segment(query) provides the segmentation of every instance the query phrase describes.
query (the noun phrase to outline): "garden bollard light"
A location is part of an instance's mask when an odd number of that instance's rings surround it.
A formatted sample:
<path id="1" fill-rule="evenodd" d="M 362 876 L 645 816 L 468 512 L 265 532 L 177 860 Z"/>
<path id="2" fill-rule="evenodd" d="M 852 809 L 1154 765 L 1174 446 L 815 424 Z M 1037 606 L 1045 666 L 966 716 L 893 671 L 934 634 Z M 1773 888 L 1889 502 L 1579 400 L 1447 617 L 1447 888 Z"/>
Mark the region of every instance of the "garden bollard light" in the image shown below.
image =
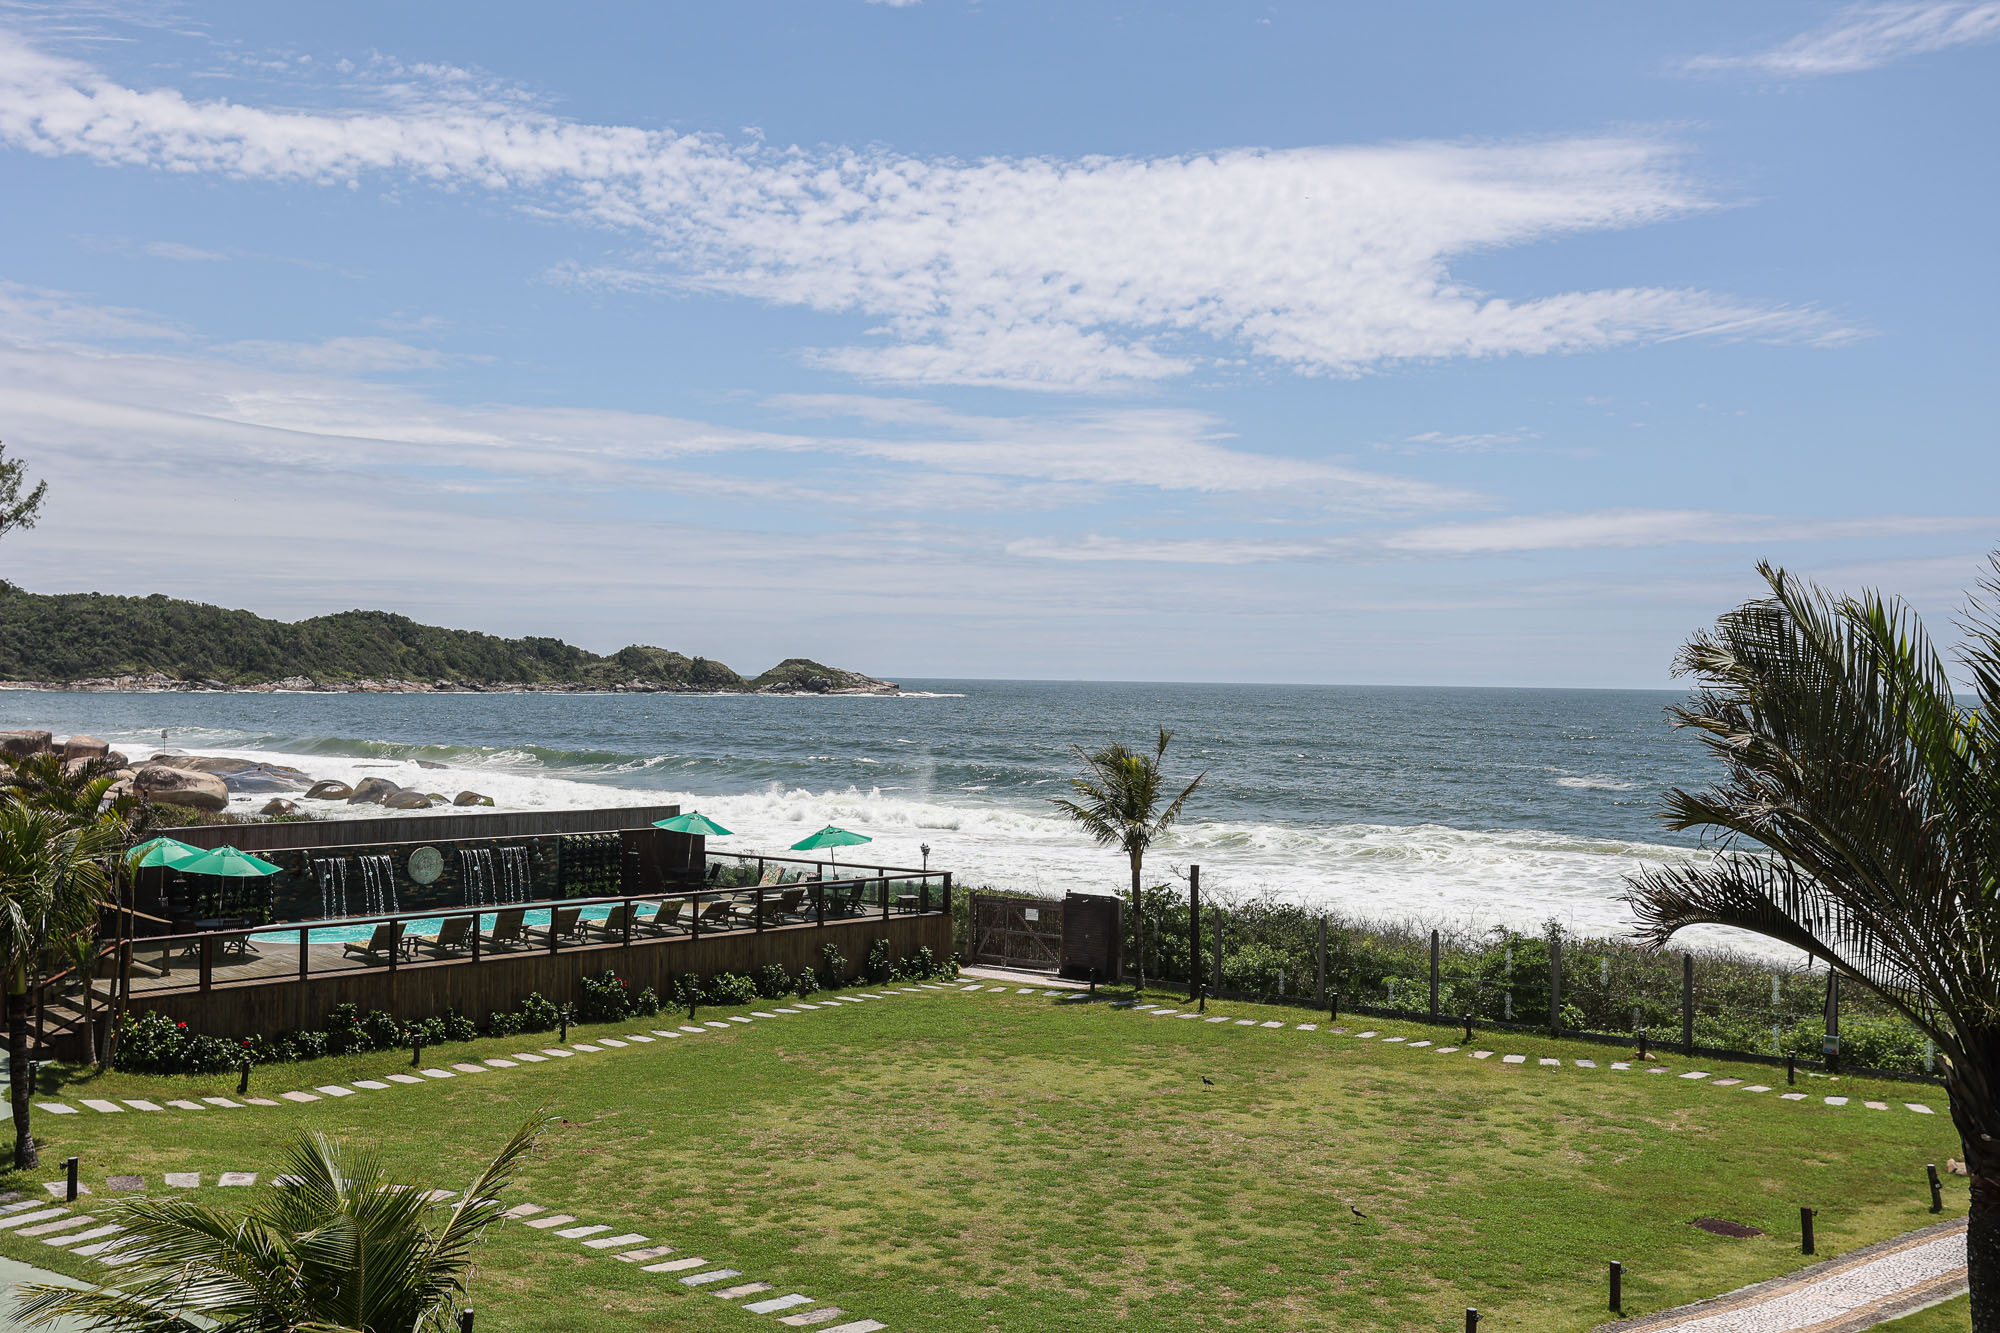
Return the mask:
<path id="1" fill-rule="evenodd" d="M 1796 1085 L 1796 1052 L 1789 1052 L 1786 1057 L 1787 1084 Z"/>
<path id="2" fill-rule="evenodd" d="M 1481 1317 L 1477 1309 L 1468 1307 L 1465 1312 L 1465 1333 L 1476 1333 Z"/>
<path id="3" fill-rule="evenodd" d="M 76 1201 L 79 1195 L 78 1173 L 79 1165 L 79 1158 L 74 1155 L 65 1160 L 66 1188 L 66 1201 L 72 1203 Z"/>
<path id="4" fill-rule="evenodd" d="M 238 1095 L 247 1094 L 251 1070 L 251 1058 L 247 1054 L 241 1059 L 239 1082 L 237 1090 Z"/>
<path id="5" fill-rule="evenodd" d="M 1340 991 L 1336 989 L 1329 993 L 1329 1020 L 1334 1021 L 1338 1019 L 1338 1015 L 1340 1000 Z"/>
<path id="6" fill-rule="evenodd" d="M 1624 1271 L 1621 1261 L 1609 1261 L 1609 1310 L 1614 1313 L 1622 1313 L 1622 1282 Z"/>
<path id="7" fill-rule="evenodd" d="M 474 1327 L 474 1309 L 468 1308 L 460 1312 L 458 1320 L 458 1327 L 459 1333 L 473 1333 Z"/>
<path id="8" fill-rule="evenodd" d="M 1818 1210 L 1802 1206 L 1800 1210 L 1802 1247 L 1802 1253 L 1808 1255 L 1815 1254 L 1814 1221 Z"/>
<path id="9" fill-rule="evenodd" d="M 559 1012 L 559 1020 L 560 1032 L 559 1041 L 567 1042 L 567 1029 L 569 1021 L 569 1014 L 568 1007 L 564 1006 Z"/>
<path id="10" fill-rule="evenodd" d="M 1468 1045 L 1473 1041 L 1472 1020 L 1470 1015 L 1466 1015 L 1462 1019 L 1463 1031 L 1462 1041 Z"/>
<path id="11" fill-rule="evenodd" d="M 1936 1213 L 1943 1211 L 1942 1188 L 1938 1170 L 1935 1164 L 1927 1164 L 1927 1175 L 1931 1198 L 1931 1211 Z"/>
<path id="12" fill-rule="evenodd" d="M 423 1046 L 423 1033 L 419 1030 L 412 1034 L 413 1051 L 411 1063 L 412 1067 L 420 1066 Z"/>

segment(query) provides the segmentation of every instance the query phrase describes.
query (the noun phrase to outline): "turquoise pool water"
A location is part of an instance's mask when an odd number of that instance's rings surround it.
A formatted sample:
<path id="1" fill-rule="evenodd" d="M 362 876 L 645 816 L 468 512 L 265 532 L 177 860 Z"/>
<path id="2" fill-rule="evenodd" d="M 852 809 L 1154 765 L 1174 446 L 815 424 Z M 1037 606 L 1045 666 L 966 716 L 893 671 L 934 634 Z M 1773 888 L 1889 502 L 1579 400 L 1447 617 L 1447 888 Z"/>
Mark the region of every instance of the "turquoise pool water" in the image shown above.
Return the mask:
<path id="1" fill-rule="evenodd" d="M 370 925 L 312 927 L 308 937 L 310 943 L 321 944 L 346 943 L 366 943 L 375 928 Z M 405 919 L 403 926 L 405 936 L 415 933 L 435 936 L 440 929 L 444 916 Z M 297 941 L 298 927 L 261 932 L 251 937 L 255 941 L 274 943 L 289 943 Z M 529 928 L 546 927 L 550 920 L 550 908 L 529 910 L 523 918 Z M 609 904 L 582 908 L 582 920 L 587 921 L 602 921 L 609 915 Z M 494 927 L 497 911 L 485 911 L 480 914 L 480 931 L 489 933 Z"/>

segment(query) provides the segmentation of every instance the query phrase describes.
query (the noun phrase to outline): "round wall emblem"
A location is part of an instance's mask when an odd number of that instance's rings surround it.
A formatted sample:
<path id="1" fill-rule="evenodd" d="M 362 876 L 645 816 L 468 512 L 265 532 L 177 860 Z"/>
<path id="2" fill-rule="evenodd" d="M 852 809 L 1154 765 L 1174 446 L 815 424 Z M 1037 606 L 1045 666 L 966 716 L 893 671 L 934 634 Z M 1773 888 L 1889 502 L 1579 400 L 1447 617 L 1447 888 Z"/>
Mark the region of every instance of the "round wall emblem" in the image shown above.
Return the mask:
<path id="1" fill-rule="evenodd" d="M 437 847 L 426 845 L 417 848 L 409 854 L 406 867 L 409 878 L 415 883 L 427 885 L 436 882 L 443 872 L 444 865 L 443 856 Z"/>

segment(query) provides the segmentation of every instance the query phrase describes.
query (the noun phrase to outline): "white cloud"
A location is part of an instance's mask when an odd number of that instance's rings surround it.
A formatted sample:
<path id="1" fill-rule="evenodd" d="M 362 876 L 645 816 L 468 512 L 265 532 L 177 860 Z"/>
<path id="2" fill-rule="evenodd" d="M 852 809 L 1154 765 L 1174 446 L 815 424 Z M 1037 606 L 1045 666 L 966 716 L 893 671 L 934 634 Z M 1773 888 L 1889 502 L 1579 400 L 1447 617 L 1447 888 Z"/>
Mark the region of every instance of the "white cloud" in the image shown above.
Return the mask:
<path id="1" fill-rule="evenodd" d="M 1901 58 L 1959 46 L 2000 40 L 2000 3 L 1995 0 L 1920 0 L 1914 3 L 1863 5 L 1844 8 L 1828 23 L 1761 52 L 1743 56 L 1705 55 L 1686 62 L 1695 71 L 1752 70 L 1780 76 L 1809 77 L 1865 71 Z"/>
<path id="2" fill-rule="evenodd" d="M 181 262 L 216 262 L 225 261 L 230 257 L 226 254 L 203 249 L 182 243 L 169 241 L 152 241 L 144 244 L 141 248 L 146 255 Z"/>
<path id="3" fill-rule="evenodd" d="M 1620 509 L 1586 513 L 1523 515 L 1480 521 L 1423 526 L 1388 535 L 1380 543 L 1386 551 L 1418 555 L 1469 555 L 1594 548 L 1643 548 L 1689 543 L 1766 543 L 1783 541 L 1850 540 L 1993 530 L 2000 522 L 1993 516 L 1872 516 L 1820 519 L 1696 510 Z"/>
<path id="4" fill-rule="evenodd" d="M 801 149 L 562 119 L 453 71 L 411 67 L 386 109 L 330 112 L 279 110 L 124 86 L 90 67 L 0 36 L 0 141 L 40 154 L 81 156 L 107 164 L 314 183 L 353 182 L 373 173 L 498 192 L 524 208 L 623 229 L 641 238 L 642 253 L 623 267 L 559 270 L 572 281 L 722 293 L 876 320 L 877 341 L 810 351 L 816 363 L 875 381 L 1090 389 L 1180 376 L 1211 359 L 1250 356 L 1304 374 L 1353 374 L 1396 361 L 1565 352 L 1689 336 L 1829 340 L 1847 332 L 1821 312 L 1744 301 L 1695 289 L 1646 287 L 1501 297 L 1455 279 L 1450 261 L 1473 252 L 1658 223 L 1715 206 L 1682 169 L 1674 146 L 1637 136 L 1278 150 L 1247 148 L 1173 158 L 919 159 L 883 149 Z"/>

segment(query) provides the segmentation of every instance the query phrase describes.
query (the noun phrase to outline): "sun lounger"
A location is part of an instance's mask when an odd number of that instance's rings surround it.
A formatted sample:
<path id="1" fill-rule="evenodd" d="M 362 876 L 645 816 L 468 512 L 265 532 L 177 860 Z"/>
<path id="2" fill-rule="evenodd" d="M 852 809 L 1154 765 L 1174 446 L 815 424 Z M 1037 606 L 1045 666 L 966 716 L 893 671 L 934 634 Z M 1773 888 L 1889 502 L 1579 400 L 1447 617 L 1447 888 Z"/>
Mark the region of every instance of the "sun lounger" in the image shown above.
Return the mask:
<path id="1" fill-rule="evenodd" d="M 686 928 L 682 918 L 690 903 L 685 898 L 660 902 L 651 917 L 642 917 L 635 921 L 635 927 L 653 933 L 662 933 Z"/>
<path id="2" fill-rule="evenodd" d="M 786 888 L 775 899 L 767 898 L 763 905 L 766 923 L 781 922 L 787 917 L 801 912 L 807 891 L 803 888 Z"/>
<path id="3" fill-rule="evenodd" d="M 583 923 L 585 931 L 593 935 L 613 939 L 623 939 L 631 919 L 631 904 L 621 903 L 611 907 L 603 920 Z"/>
<path id="4" fill-rule="evenodd" d="M 526 946 L 528 942 L 525 924 L 526 909 L 515 908 L 497 912 L 492 930 L 486 940 L 487 946 L 493 948 L 505 948 L 517 946 Z"/>
<path id="5" fill-rule="evenodd" d="M 581 938 L 581 908 L 556 908 L 553 912 L 551 925 L 547 928 L 531 930 L 529 934 L 545 944 L 554 941 Z"/>
<path id="6" fill-rule="evenodd" d="M 444 919 L 436 936 L 413 934 L 407 938 L 412 952 L 426 952 L 435 957 L 442 958 L 469 951 L 471 947 L 471 938 L 477 918 L 473 916 L 454 916 Z"/>
<path id="7" fill-rule="evenodd" d="M 342 946 L 343 956 L 360 956 L 368 963 L 386 963 L 396 946 L 396 938 L 399 931 L 399 923 L 383 923 L 375 926 L 367 943 L 344 942 Z"/>
<path id="8" fill-rule="evenodd" d="M 705 905 L 697 919 L 702 928 L 716 927 L 726 929 L 732 924 L 734 901 L 730 899 L 718 899 Z"/>

